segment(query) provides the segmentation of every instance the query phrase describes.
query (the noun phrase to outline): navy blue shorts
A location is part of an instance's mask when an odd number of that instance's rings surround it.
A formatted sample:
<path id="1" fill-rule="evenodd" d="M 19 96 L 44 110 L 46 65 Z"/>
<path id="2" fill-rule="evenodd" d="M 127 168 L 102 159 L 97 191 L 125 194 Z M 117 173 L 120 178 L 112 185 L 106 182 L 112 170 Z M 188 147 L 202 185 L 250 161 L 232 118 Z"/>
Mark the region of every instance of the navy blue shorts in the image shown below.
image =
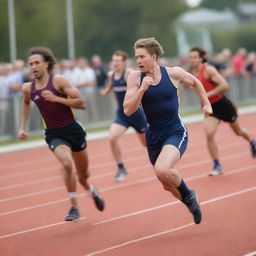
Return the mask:
<path id="1" fill-rule="evenodd" d="M 54 151 L 57 146 L 61 145 L 65 145 L 69 147 L 73 152 L 79 152 L 85 149 L 87 145 L 86 140 L 86 134 L 84 130 L 80 124 L 76 122 L 73 122 L 73 123 L 65 127 L 54 129 L 46 129 L 45 132 L 45 139 L 50 149 L 50 150 Z"/>
<path id="2" fill-rule="evenodd" d="M 118 124 L 127 128 L 129 127 L 133 127 L 138 133 L 145 133 L 148 127 L 145 116 L 141 109 L 138 109 L 135 113 L 130 116 L 126 116 L 123 112 L 124 111 L 117 111 L 117 113 L 116 117 L 113 122 L 114 123 Z"/>
<path id="3" fill-rule="evenodd" d="M 156 162 L 158 157 L 162 150 L 165 145 L 173 145 L 179 150 L 181 158 L 186 149 L 188 141 L 188 137 L 186 128 L 182 128 L 169 135 L 165 136 L 163 131 L 162 135 L 164 136 L 159 136 L 159 133 L 157 136 L 161 137 L 160 138 L 157 142 L 156 140 L 153 144 L 151 144 L 150 139 L 150 137 L 154 136 L 154 132 L 149 135 L 148 133 L 146 134 L 147 146 L 148 153 L 150 161 L 153 166 Z"/>

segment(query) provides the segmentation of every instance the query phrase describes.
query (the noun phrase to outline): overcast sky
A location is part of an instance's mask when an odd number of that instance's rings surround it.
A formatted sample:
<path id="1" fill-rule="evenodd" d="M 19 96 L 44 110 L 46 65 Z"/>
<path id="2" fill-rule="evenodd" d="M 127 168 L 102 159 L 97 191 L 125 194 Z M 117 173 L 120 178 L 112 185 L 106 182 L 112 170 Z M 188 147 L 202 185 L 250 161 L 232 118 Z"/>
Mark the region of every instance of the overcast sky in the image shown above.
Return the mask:
<path id="1" fill-rule="evenodd" d="M 194 7 L 198 5 L 201 1 L 202 0 L 186 0 L 188 4 L 190 7 Z"/>

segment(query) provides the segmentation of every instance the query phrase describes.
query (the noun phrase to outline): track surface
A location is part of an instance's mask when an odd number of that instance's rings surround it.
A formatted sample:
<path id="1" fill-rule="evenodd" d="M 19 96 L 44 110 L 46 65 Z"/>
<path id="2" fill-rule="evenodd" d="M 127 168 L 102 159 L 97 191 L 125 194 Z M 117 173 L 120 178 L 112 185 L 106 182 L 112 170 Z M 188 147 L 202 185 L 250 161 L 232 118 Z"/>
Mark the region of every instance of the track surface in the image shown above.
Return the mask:
<path id="1" fill-rule="evenodd" d="M 108 141 L 104 139 L 90 142 L 88 146 L 90 161 L 91 183 L 96 185 L 99 189 L 106 202 L 106 209 L 103 213 L 96 210 L 89 195 L 78 186 L 80 212 L 83 219 L 76 223 L 67 223 L 62 220 L 69 209 L 69 203 L 60 171 L 61 167 L 47 148 L 43 148 L 7 154 L 0 156 L 0 210 L 0 252 L 1 256 L 28 255 L 56 255 L 67 256 L 98 255 L 135 256 L 139 255 L 154 256 L 188 256 L 227 256 L 256 255 L 256 159 L 251 158 L 248 143 L 241 138 L 234 135 L 227 124 L 221 124 L 217 133 L 221 162 L 224 168 L 224 175 L 216 177 L 207 177 L 212 165 L 206 146 L 202 123 L 188 125 L 189 141 L 188 149 L 179 163 L 177 168 L 190 187 L 198 192 L 203 213 L 203 222 L 199 225 L 194 225 L 190 214 L 185 207 L 161 187 L 148 160 L 146 150 L 142 147 L 134 134 L 125 136 L 121 140 L 124 158 L 129 174 L 124 181 L 117 183 L 113 181 L 116 167 L 109 149 Z M 256 137 L 256 113 L 239 117 L 242 125 Z"/>

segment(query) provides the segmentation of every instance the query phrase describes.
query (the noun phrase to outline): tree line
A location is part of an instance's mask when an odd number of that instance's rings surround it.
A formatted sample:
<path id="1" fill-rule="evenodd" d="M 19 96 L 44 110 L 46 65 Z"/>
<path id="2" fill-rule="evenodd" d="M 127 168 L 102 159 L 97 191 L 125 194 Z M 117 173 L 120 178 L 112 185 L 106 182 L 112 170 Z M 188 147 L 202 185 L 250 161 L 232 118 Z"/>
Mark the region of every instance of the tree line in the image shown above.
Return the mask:
<path id="1" fill-rule="evenodd" d="M 73 9 L 76 56 L 85 56 L 89 57 L 95 54 L 101 55 L 104 60 L 108 60 L 112 53 L 117 49 L 121 49 L 125 51 L 129 54 L 133 54 L 133 44 L 138 38 L 155 36 L 163 45 L 166 56 L 177 56 L 177 50 L 174 23 L 179 15 L 188 10 L 188 7 L 185 0 L 117 0 L 73 0 Z M 27 52 L 30 47 L 39 46 L 50 47 L 53 51 L 59 59 L 68 58 L 68 54 L 66 20 L 66 0 L 46 0 L 42 1 L 22 0 L 13 0 L 15 8 L 17 50 L 17 58 L 26 58 Z M 0 61 L 8 62 L 10 58 L 9 54 L 8 11 L 7 4 L 8 0 L 0 0 Z M 238 4 L 242 2 L 256 2 L 256 0 L 203 0 L 200 6 L 221 10 L 227 7 L 237 10 Z"/>

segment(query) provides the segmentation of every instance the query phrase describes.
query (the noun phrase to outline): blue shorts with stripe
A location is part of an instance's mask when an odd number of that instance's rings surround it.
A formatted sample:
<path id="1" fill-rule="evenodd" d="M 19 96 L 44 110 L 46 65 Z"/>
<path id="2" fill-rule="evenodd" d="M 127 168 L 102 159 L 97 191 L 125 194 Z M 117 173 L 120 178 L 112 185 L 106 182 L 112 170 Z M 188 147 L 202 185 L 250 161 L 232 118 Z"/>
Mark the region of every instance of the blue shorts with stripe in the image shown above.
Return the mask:
<path id="1" fill-rule="evenodd" d="M 164 131 L 160 132 L 162 133 L 157 132 L 157 134 L 154 134 L 154 132 L 147 132 L 146 136 L 147 146 L 148 153 L 150 161 L 153 166 L 156 162 L 158 157 L 162 150 L 165 145 L 173 145 L 179 150 L 181 158 L 186 149 L 188 141 L 188 137 L 186 128 L 185 127 L 181 127 L 181 128 L 172 133 L 171 133 Z"/>
<path id="2" fill-rule="evenodd" d="M 148 127 L 145 116 L 142 110 L 140 109 L 138 109 L 135 113 L 130 116 L 126 116 L 123 111 L 118 110 L 117 113 L 117 114 L 113 122 L 114 123 L 118 124 L 127 128 L 129 127 L 133 127 L 138 133 L 145 133 Z"/>

